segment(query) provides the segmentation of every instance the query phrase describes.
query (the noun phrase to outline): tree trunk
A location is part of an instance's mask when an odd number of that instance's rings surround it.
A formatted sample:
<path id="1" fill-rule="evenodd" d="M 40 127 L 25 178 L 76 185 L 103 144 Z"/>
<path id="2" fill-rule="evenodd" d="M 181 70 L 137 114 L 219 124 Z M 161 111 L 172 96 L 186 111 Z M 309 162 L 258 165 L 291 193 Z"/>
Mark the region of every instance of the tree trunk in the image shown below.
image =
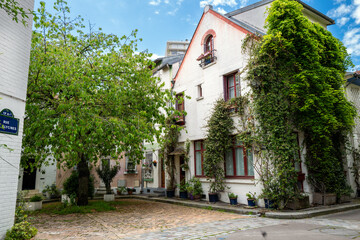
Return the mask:
<path id="1" fill-rule="evenodd" d="M 88 164 L 87 162 L 84 154 L 81 154 L 81 160 L 78 165 L 79 179 L 78 199 L 78 204 L 79 206 L 83 206 L 88 205 L 88 189 L 90 172 L 89 169 Z"/>
<path id="2" fill-rule="evenodd" d="M 106 184 L 106 193 L 108 194 L 112 194 L 110 182 Z"/>

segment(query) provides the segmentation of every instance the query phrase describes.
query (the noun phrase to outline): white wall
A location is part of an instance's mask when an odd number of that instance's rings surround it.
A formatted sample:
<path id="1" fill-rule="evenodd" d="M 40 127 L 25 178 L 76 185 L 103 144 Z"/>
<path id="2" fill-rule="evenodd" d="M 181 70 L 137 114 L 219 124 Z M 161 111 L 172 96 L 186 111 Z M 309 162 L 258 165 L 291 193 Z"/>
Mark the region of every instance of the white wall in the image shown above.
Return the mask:
<path id="1" fill-rule="evenodd" d="M 0 110 L 7 108 L 11 110 L 16 118 L 20 119 L 19 128 L 19 135 L 14 135 L 0 134 L 0 143 L 8 145 L 13 151 L 9 152 L 8 150 L 1 148 L 0 151 L 0 228 L 0 240 L 4 237 L 7 230 L 13 225 L 17 190 L 20 158 L 22 139 L 25 106 L 29 60 L 31 38 L 32 16 L 27 21 L 29 26 L 25 27 L 20 23 L 16 23 L 8 16 L 4 10 L 0 9 L 0 102 Z M 21 0 L 19 4 L 29 13 L 28 9 L 33 9 L 34 0 Z"/>

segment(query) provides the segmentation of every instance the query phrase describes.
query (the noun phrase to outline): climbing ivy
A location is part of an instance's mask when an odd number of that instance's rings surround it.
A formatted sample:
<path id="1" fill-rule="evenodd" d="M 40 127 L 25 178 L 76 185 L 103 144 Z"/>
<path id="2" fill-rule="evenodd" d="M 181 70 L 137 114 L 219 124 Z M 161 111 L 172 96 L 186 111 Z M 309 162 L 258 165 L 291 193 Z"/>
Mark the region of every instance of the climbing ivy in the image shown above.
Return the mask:
<path id="1" fill-rule="evenodd" d="M 225 177 L 224 168 L 224 156 L 226 152 L 232 145 L 232 140 L 231 135 L 233 128 L 233 122 L 227 103 L 223 99 L 219 99 L 216 103 L 211 116 L 207 123 L 207 136 L 205 142 L 206 150 L 204 154 L 204 163 L 203 161 L 204 173 L 210 182 L 209 193 L 216 193 L 225 190 L 226 186 L 224 181 Z"/>
<path id="2" fill-rule="evenodd" d="M 258 132 L 263 145 L 267 148 L 263 152 L 269 164 L 265 164 L 270 170 L 266 172 L 268 176 L 263 179 L 265 191 L 277 193 L 278 200 L 285 202 L 291 198 L 298 196 L 297 179 L 297 173 L 295 169 L 294 154 L 299 150 L 295 140 L 296 136 L 293 132 L 298 131 L 305 133 L 304 145 L 306 149 L 306 163 L 308 171 L 308 180 L 317 192 L 333 192 L 337 193 L 347 185 L 342 165 L 345 158 L 343 147 L 354 123 L 355 109 L 345 97 L 344 90 L 344 73 L 351 62 L 343 44 L 317 23 L 310 22 L 302 13 L 302 5 L 293 0 L 277 0 L 272 3 L 266 22 L 267 34 L 262 38 L 249 36 L 244 42 L 244 46 L 249 56 L 249 61 L 247 79 L 252 90 L 255 115 L 259 125 Z"/>

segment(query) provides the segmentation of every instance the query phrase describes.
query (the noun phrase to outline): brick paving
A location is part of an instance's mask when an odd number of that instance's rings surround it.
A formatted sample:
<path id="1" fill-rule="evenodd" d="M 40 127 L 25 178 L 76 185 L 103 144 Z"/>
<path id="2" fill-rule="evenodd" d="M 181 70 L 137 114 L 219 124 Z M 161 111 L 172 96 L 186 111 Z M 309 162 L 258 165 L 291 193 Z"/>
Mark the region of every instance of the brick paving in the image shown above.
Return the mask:
<path id="1" fill-rule="evenodd" d="M 130 201 L 132 205 L 117 205 L 117 211 L 83 214 L 55 215 L 42 214 L 37 215 L 33 221 L 34 226 L 38 228 L 38 233 L 35 239 L 118 239 L 122 238 L 135 239 L 152 232 L 159 232 L 180 227 L 184 227 L 201 224 L 236 219 L 247 219 L 250 217 L 235 214 L 188 207 L 164 203 L 147 201 L 132 199 L 124 199 L 123 201 Z"/>

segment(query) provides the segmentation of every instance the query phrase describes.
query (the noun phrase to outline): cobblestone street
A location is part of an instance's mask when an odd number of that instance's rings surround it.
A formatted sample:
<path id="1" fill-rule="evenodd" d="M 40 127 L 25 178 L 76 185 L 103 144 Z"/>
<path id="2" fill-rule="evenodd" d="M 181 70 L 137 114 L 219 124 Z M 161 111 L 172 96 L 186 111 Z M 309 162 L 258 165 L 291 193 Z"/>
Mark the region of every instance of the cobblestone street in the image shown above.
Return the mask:
<path id="1" fill-rule="evenodd" d="M 117 211 L 87 214 L 49 215 L 44 214 L 36 216 L 34 222 L 39 231 L 35 239 L 145 239 L 149 240 L 158 239 L 238 239 L 242 236 L 252 236 L 252 239 L 264 239 L 261 232 L 267 232 L 265 239 L 289 239 L 289 235 L 294 235 L 296 240 L 305 238 L 312 239 L 352 239 L 360 236 L 360 223 L 359 218 L 360 210 L 353 210 L 345 213 L 328 215 L 321 217 L 297 220 L 285 220 L 265 218 L 254 216 L 247 216 L 210 210 L 187 207 L 171 204 L 138 200 L 128 199 L 123 201 L 131 201 L 130 205 L 120 206 Z"/>

